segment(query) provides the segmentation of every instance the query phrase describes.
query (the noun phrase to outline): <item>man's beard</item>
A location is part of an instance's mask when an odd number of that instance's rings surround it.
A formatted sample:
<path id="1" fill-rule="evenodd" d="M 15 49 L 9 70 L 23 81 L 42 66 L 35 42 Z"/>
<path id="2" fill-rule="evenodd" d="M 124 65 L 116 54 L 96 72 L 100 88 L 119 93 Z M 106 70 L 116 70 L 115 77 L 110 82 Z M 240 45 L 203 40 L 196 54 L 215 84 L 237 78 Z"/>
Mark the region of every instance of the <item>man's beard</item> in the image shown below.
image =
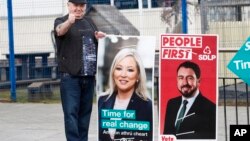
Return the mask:
<path id="1" fill-rule="evenodd" d="M 196 87 L 192 90 L 189 92 L 187 91 L 183 92 L 181 91 L 184 87 L 191 88 L 191 86 L 187 84 L 187 85 L 182 86 L 181 88 L 182 89 L 178 91 L 185 97 L 188 98 L 192 97 L 197 89 L 197 87 Z"/>

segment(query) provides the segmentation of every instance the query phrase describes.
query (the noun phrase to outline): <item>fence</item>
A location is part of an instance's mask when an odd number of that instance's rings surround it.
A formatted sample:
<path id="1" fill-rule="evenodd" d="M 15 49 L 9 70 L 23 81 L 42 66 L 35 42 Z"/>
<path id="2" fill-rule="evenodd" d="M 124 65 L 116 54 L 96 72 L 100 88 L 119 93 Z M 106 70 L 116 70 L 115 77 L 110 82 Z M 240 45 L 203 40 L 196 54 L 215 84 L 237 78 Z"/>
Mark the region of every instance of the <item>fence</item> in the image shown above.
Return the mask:
<path id="1" fill-rule="evenodd" d="M 230 125 L 249 125 L 249 86 L 246 84 L 241 82 L 237 82 L 240 80 L 237 78 L 227 78 L 223 77 L 225 78 L 219 78 L 219 79 L 223 84 L 219 89 L 220 96 L 219 98 L 221 106 L 223 106 L 223 113 L 219 113 L 219 114 L 223 114 L 224 119 L 223 120 L 221 119 L 224 124 L 224 140 L 227 141 L 229 140 L 229 129 Z M 235 83 L 231 85 L 226 85 L 227 80 L 233 81 Z M 234 110 L 234 115 L 227 113 L 233 113 Z"/>

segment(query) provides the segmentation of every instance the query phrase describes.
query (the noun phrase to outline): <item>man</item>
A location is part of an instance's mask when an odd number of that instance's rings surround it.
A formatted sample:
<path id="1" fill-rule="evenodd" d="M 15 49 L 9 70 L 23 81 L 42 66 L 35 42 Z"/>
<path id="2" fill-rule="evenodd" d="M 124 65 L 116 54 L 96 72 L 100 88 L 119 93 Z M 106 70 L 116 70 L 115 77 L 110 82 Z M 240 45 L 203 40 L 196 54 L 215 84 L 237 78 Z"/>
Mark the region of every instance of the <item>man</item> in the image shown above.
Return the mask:
<path id="1" fill-rule="evenodd" d="M 89 125 L 92 108 L 92 103 L 94 91 L 96 64 L 97 43 L 97 39 L 105 36 L 104 32 L 97 31 L 96 27 L 92 21 L 84 16 L 86 8 L 86 0 L 69 0 L 67 4 L 69 14 L 65 15 L 66 16 L 56 18 L 54 24 L 55 36 L 57 45 L 58 67 L 61 74 L 61 81 L 60 88 L 62 104 L 64 114 L 65 130 L 67 141 L 88 141 L 88 135 Z"/>
<path id="2" fill-rule="evenodd" d="M 199 89 L 200 83 L 200 77 L 201 73 L 200 69 L 198 65 L 190 61 L 182 62 L 177 69 L 177 87 L 182 96 L 179 96 L 168 101 L 165 119 L 165 123 L 164 130 L 163 134 L 170 134 L 175 135 L 177 139 L 215 139 L 216 135 L 216 108 L 215 104 L 203 96 Z"/>

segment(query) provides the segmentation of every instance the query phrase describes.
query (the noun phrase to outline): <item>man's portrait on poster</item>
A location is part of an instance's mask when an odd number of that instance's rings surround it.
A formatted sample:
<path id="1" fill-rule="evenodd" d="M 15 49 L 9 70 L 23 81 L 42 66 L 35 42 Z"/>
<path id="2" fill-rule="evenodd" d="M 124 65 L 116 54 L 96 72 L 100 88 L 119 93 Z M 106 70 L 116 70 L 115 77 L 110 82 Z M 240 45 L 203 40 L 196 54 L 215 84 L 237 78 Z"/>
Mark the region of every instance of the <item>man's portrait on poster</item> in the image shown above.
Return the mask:
<path id="1" fill-rule="evenodd" d="M 190 61 L 183 61 L 178 67 L 176 72 L 177 74 L 176 78 L 177 80 L 177 88 L 181 95 L 168 100 L 166 108 L 166 112 L 165 119 L 163 135 L 175 135 L 177 139 L 216 139 L 216 107 L 215 103 L 214 103 L 204 96 L 199 88 L 202 82 L 201 79 L 201 70 L 198 64 L 194 62 Z M 203 93 L 208 93 L 207 91 Z"/>

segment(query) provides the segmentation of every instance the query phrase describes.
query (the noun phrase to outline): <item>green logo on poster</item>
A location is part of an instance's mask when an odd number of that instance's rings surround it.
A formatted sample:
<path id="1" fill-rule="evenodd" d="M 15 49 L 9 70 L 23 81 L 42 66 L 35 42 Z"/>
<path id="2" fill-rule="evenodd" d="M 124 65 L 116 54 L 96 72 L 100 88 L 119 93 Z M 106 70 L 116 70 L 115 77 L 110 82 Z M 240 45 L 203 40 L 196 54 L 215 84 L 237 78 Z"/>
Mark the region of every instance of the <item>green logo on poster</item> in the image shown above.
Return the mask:
<path id="1" fill-rule="evenodd" d="M 245 43 L 244 43 L 240 49 L 235 55 L 229 63 L 227 67 L 240 78 L 246 83 L 249 85 L 250 85 L 250 36 Z"/>

